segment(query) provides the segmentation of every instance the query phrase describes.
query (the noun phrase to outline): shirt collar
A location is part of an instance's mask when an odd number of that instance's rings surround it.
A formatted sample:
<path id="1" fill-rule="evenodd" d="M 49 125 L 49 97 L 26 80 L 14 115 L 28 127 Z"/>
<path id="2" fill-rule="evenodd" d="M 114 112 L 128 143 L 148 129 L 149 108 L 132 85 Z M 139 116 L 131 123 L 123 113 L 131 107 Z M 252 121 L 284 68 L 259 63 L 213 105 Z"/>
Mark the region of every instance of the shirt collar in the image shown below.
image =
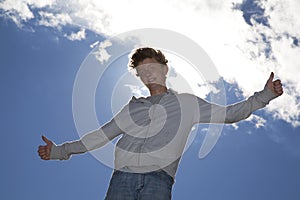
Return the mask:
<path id="1" fill-rule="evenodd" d="M 131 100 L 133 102 L 148 102 L 147 98 L 146 100 L 147 97 L 142 97 L 136 98 L 134 95 Z M 172 95 L 177 94 L 177 92 L 170 88 L 168 88 L 166 93 L 163 95 Z"/>

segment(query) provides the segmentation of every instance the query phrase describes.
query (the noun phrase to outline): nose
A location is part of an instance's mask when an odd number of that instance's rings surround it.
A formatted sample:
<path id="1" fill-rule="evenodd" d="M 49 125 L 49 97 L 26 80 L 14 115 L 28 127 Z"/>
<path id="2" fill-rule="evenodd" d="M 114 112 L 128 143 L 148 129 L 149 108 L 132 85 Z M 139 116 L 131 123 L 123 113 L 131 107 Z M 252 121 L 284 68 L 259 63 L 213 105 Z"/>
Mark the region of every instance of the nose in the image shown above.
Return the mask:
<path id="1" fill-rule="evenodd" d="M 143 74 L 147 77 L 151 76 L 152 74 L 150 70 L 145 70 L 145 74 Z"/>

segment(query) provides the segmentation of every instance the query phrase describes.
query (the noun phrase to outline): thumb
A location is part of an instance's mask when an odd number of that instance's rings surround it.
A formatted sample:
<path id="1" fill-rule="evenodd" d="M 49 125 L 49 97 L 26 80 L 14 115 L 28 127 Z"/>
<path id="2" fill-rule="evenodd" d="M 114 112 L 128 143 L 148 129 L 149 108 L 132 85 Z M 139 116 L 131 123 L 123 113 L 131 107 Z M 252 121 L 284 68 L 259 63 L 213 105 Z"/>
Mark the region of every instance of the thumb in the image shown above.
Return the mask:
<path id="1" fill-rule="evenodd" d="M 273 82 L 274 74 L 275 73 L 271 72 L 270 76 L 267 82 L 268 83 L 272 83 Z"/>
<path id="2" fill-rule="evenodd" d="M 48 145 L 52 145 L 52 142 L 49 140 L 44 136 L 42 136 L 43 141 Z"/>

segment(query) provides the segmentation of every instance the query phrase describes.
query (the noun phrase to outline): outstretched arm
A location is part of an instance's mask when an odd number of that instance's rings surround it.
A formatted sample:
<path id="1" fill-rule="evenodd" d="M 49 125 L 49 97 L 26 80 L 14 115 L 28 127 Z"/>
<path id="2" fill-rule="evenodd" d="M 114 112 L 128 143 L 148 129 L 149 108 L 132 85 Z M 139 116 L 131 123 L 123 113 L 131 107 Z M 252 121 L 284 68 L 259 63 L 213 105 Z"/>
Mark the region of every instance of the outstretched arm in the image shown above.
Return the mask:
<path id="1" fill-rule="evenodd" d="M 113 119 L 100 128 L 84 135 L 80 140 L 73 141 L 64 143 L 60 145 L 56 145 L 56 144 L 49 140 L 44 136 L 42 136 L 42 140 L 47 144 L 43 146 L 39 146 L 38 151 L 39 156 L 44 160 L 54 160 L 58 159 L 61 160 L 65 160 L 69 159 L 72 154 L 79 154 L 84 153 L 103 146 L 111 140 L 122 133 L 120 128 L 119 128 L 116 123 Z"/>
<path id="2" fill-rule="evenodd" d="M 263 90 L 259 92 L 255 92 L 253 96 L 250 97 L 246 100 L 227 107 L 226 112 L 226 118 L 225 123 L 231 123 L 239 121 L 247 118 L 255 111 L 264 107 L 272 100 L 283 94 L 283 90 L 281 82 L 279 79 L 273 81 L 274 77 L 274 73 L 272 71 L 265 85 L 264 90 Z"/>
<path id="3" fill-rule="evenodd" d="M 199 112 L 200 113 L 196 112 L 195 123 L 233 123 L 245 119 L 251 115 L 255 111 L 264 107 L 273 99 L 283 94 L 283 90 L 281 82 L 279 79 L 273 81 L 274 73 L 272 72 L 265 85 L 264 89 L 260 92 L 256 92 L 246 100 L 227 106 L 223 106 L 209 103 L 202 99 L 198 99 Z"/>

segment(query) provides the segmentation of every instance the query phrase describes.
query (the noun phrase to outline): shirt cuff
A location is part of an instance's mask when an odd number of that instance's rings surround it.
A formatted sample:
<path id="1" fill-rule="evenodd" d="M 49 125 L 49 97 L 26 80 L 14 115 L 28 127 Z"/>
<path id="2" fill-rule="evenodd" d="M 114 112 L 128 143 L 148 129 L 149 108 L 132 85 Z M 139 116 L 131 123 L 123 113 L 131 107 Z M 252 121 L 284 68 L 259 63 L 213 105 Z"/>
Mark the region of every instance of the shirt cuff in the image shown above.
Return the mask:
<path id="1" fill-rule="evenodd" d="M 266 104 L 270 103 L 269 102 L 277 97 L 272 90 L 267 87 L 265 87 L 264 90 L 261 91 L 261 93 L 260 97 L 262 101 Z"/>
<path id="2" fill-rule="evenodd" d="M 65 145 L 64 144 L 62 145 L 55 145 L 54 142 L 51 148 L 50 157 L 50 159 L 55 160 L 66 160 L 70 158 L 70 155 L 68 155 L 65 149 Z"/>

